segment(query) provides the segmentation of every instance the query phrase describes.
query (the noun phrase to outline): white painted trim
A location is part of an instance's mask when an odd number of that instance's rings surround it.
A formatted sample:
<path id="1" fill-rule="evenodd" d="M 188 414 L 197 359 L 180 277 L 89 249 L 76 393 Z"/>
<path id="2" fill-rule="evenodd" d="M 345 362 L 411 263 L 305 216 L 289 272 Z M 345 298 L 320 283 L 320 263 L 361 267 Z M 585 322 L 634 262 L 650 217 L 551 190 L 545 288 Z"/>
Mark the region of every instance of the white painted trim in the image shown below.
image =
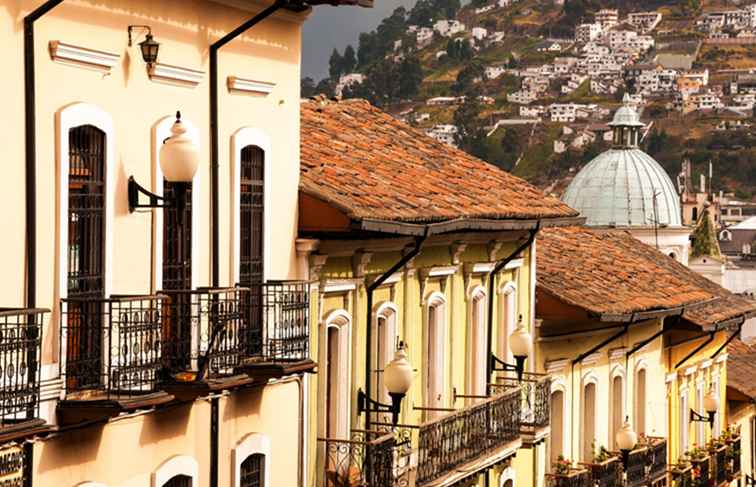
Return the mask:
<path id="1" fill-rule="evenodd" d="M 684 377 L 685 376 L 689 376 L 693 374 L 698 370 L 697 367 L 698 366 L 687 367 L 683 372 Z"/>
<path id="2" fill-rule="evenodd" d="M 240 189 L 241 153 L 243 148 L 249 146 L 259 147 L 264 152 L 263 173 L 264 182 L 263 189 L 263 279 L 268 281 L 271 266 L 270 259 L 274 251 L 271 247 L 271 225 L 269 209 L 272 205 L 271 198 L 273 190 L 271 186 L 272 177 L 271 170 L 273 158 L 272 142 L 270 136 L 262 129 L 250 127 L 244 127 L 237 130 L 231 137 L 231 186 L 230 190 L 231 198 L 231 246 L 229 275 L 234 277 L 232 284 L 239 283 L 240 235 Z"/>
<path id="3" fill-rule="evenodd" d="M 487 381 L 486 374 L 486 362 L 491 352 L 487 350 L 488 336 L 486 314 L 488 294 L 484 286 L 470 286 L 467 302 L 467 330 L 466 334 L 467 350 L 467 382 L 466 393 L 473 395 L 485 395 Z"/>
<path id="4" fill-rule="evenodd" d="M 602 355 L 602 351 L 597 351 L 587 356 L 581 361 L 581 365 L 592 365 L 596 363 L 600 359 Z"/>
<path id="5" fill-rule="evenodd" d="M 423 348 L 422 355 L 427 366 L 424 380 L 422 396 L 424 406 L 443 407 L 445 403 L 445 395 L 447 387 L 447 369 L 448 365 L 447 354 L 448 350 L 447 341 L 449 334 L 449 311 L 447 298 L 441 292 L 435 291 L 428 295 L 426 300 L 423 332 Z M 430 356 L 430 309 L 440 307 L 442 311 L 442 321 L 436 335 L 436 347 L 441 348 L 440 363 L 433 363 Z M 440 384 L 440 391 L 431 391 L 431 372 L 436 374 L 433 380 Z M 427 412 L 428 419 L 440 416 L 440 412 Z M 439 398 L 431 398 L 430 392 L 438 393 Z"/>
<path id="6" fill-rule="evenodd" d="M 475 274 L 488 273 L 492 272 L 495 267 L 496 263 L 475 263 L 472 267 L 472 273 Z"/>
<path id="7" fill-rule="evenodd" d="M 545 363 L 545 367 L 547 375 L 553 375 L 558 374 L 564 372 L 569 363 L 569 359 L 559 359 L 555 360 L 550 360 Z"/>
<path id="8" fill-rule="evenodd" d="M 197 171 L 192 182 L 192 197 L 191 201 L 192 215 L 191 255 L 192 259 L 191 282 L 192 289 L 196 289 L 199 285 L 199 268 L 201 263 L 199 259 L 199 235 L 205 233 L 200 225 L 202 182 L 201 171 Z M 174 114 L 162 118 L 152 126 L 152 192 L 159 196 L 163 196 L 163 175 L 160 165 L 159 155 L 162 144 L 165 139 L 171 136 L 170 130 L 176 119 Z M 163 236 L 164 210 L 156 207 L 153 211 L 153 279 L 152 288 L 153 292 L 162 290 L 163 282 Z M 189 120 L 182 115 L 182 121 L 187 129 L 187 134 L 201 154 L 199 129 Z"/>
<path id="9" fill-rule="evenodd" d="M 250 433 L 241 440 L 234 449 L 232 453 L 232 467 L 233 471 L 232 486 L 239 487 L 241 482 L 241 465 L 248 457 L 254 454 L 260 454 L 264 455 L 264 481 L 263 486 L 270 486 L 271 458 L 271 445 L 270 438 L 266 435 L 258 433 Z"/>
<path id="10" fill-rule="evenodd" d="M 327 379 L 328 328 L 335 328 L 339 330 L 339 356 L 346 356 L 339 376 L 338 391 L 337 406 L 335 422 L 339 431 L 334 434 L 335 438 L 347 439 L 349 435 L 349 426 L 351 406 L 350 388 L 351 380 L 351 341 L 352 315 L 344 309 L 338 309 L 326 314 L 323 330 L 324 334 L 321 344 L 322 357 L 319 363 L 324 365 L 324 377 Z M 327 382 L 322 394 L 327 394 L 328 388 Z"/>
<path id="11" fill-rule="evenodd" d="M 338 293 L 350 291 L 354 291 L 356 288 L 356 283 L 352 282 L 327 282 L 323 287 L 323 293 Z"/>
<path id="12" fill-rule="evenodd" d="M 512 260 L 505 265 L 504 269 L 509 270 L 510 270 L 522 267 L 524 260 L 523 258 L 517 258 Z"/>
<path id="13" fill-rule="evenodd" d="M 676 373 L 672 372 L 674 373 L 669 373 L 665 375 L 665 383 L 670 384 L 670 383 L 674 383 L 677 379 L 677 373 Z"/>
<path id="14" fill-rule="evenodd" d="M 511 487 L 516 487 L 516 477 L 514 469 L 510 465 L 508 467 L 502 470 L 499 480 L 499 487 L 504 487 L 507 481 L 511 481 Z"/>
<path id="15" fill-rule="evenodd" d="M 615 348 L 610 350 L 609 352 L 609 356 L 610 360 L 617 360 L 624 359 L 626 354 L 627 350 L 624 346 L 619 348 Z"/>
<path id="16" fill-rule="evenodd" d="M 479 285 L 470 286 L 467 293 L 467 297 L 468 301 L 472 302 L 472 300 L 480 298 L 487 298 L 487 291 L 483 286 Z"/>
<path id="17" fill-rule="evenodd" d="M 507 281 L 500 286 L 499 290 L 499 294 L 506 295 L 517 292 L 517 284 L 512 281 Z"/>
<path id="18" fill-rule="evenodd" d="M 585 426 L 582 422 L 586 415 L 585 408 L 585 390 L 588 385 L 593 384 L 595 388 L 594 397 L 594 407 L 593 426 L 594 438 L 591 438 L 591 441 L 596 440 L 599 433 L 598 413 L 599 407 L 599 380 L 597 376 L 592 370 L 582 376 L 580 387 L 579 412 L 578 425 L 579 423 L 579 436 L 578 457 L 583 461 L 590 461 L 587 459 L 583 458 L 583 446 L 586 440 L 585 435 Z"/>
<path id="19" fill-rule="evenodd" d="M 448 276 L 453 275 L 457 272 L 459 266 L 443 266 L 439 267 L 434 267 L 429 270 L 428 275 L 430 277 L 444 277 Z"/>
<path id="20" fill-rule="evenodd" d="M 370 346 L 373 346 L 375 361 L 373 365 L 382 370 L 388 362 L 393 359 L 396 348 L 397 337 L 399 336 L 399 309 L 397 305 L 390 301 L 385 301 L 380 303 L 375 307 L 374 318 L 374 331 L 373 335 L 374 343 Z M 387 390 L 385 392 L 378 380 L 376 374 L 370 374 L 374 378 L 374 389 L 376 397 L 382 402 L 390 401 L 390 397 Z M 385 321 L 385 329 L 386 335 L 381 336 L 381 328 L 378 327 L 378 319 L 382 317 Z M 377 352 L 378 348 L 377 345 L 381 342 L 381 338 L 383 338 L 382 346 L 386 356 L 382 357 Z"/>
<path id="21" fill-rule="evenodd" d="M 715 360 L 716 363 L 722 363 L 728 360 L 728 353 L 722 353 L 724 354 L 720 354 Z"/>
<path id="22" fill-rule="evenodd" d="M 197 460 L 190 456 L 186 455 L 177 455 L 163 462 L 151 475 L 151 487 L 161 487 L 170 479 L 177 475 L 184 475 L 189 476 L 192 480 L 192 487 L 199 487 L 199 466 Z"/>
<path id="23" fill-rule="evenodd" d="M 403 276 L 403 272 L 398 272 L 393 274 L 384 280 L 380 287 L 386 286 L 390 285 L 395 284 L 401 280 Z"/>
<path id="24" fill-rule="evenodd" d="M 271 82 L 257 81 L 234 76 L 228 76 L 227 81 L 227 85 L 229 92 L 239 92 L 254 93 L 264 95 L 271 94 L 276 85 L 277 84 Z"/>
<path id="25" fill-rule="evenodd" d="M 712 365 L 713 361 L 710 359 L 708 359 L 703 361 L 698 365 L 699 369 L 700 370 L 704 370 L 708 368 Z"/>
<path id="26" fill-rule="evenodd" d="M 618 376 L 625 380 L 626 376 L 625 372 L 624 367 L 619 365 L 615 365 L 612 369 L 610 375 L 610 381 L 614 379 L 614 378 Z"/>
<path id="27" fill-rule="evenodd" d="M 107 485 L 102 483 L 95 482 L 91 482 L 87 481 L 88 482 L 83 482 L 75 485 L 77 486 L 74 487 L 107 487 Z"/>
<path id="28" fill-rule="evenodd" d="M 193 87 L 197 86 L 204 78 L 204 71 L 172 65 L 159 63 L 154 63 L 148 70 L 149 77 L 152 81 L 177 85 Z"/>
<path id="29" fill-rule="evenodd" d="M 120 58 L 120 54 L 111 53 L 99 50 L 91 49 L 62 42 L 58 40 L 51 40 L 49 44 L 50 55 L 53 61 L 78 67 L 83 67 L 103 71 L 110 72 L 112 68 L 116 66 Z"/>

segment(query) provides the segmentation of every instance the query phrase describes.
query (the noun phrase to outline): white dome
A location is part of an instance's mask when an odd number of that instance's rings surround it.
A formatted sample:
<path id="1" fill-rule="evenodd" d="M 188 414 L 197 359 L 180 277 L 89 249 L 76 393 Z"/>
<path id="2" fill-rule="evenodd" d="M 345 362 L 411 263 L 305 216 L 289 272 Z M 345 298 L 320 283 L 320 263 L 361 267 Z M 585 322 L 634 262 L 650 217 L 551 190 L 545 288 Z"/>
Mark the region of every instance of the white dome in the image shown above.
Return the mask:
<path id="1" fill-rule="evenodd" d="M 655 219 L 660 226 L 681 227 L 681 213 L 678 195 L 670 178 L 658 162 L 638 148 L 619 148 L 606 151 L 595 158 L 579 172 L 567 188 L 563 198 L 564 202 L 581 213 L 589 226 L 628 226 L 632 227 L 653 226 Z M 654 208 L 654 195 L 656 195 L 656 218 Z"/>

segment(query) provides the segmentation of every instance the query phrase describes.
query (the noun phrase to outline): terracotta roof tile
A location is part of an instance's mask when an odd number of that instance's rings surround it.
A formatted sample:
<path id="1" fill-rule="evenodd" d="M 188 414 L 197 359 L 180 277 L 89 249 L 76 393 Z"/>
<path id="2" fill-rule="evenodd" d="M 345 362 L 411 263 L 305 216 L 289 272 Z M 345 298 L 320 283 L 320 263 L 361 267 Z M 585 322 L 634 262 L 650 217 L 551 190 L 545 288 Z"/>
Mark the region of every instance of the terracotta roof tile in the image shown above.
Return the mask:
<path id="1" fill-rule="evenodd" d="M 304 101 L 301 106 L 301 191 L 335 206 L 354 220 L 371 219 L 401 222 L 435 222 L 466 218 L 495 219 L 526 219 L 575 217 L 579 214 L 556 198 L 548 196 L 526 182 L 498 168 L 442 143 L 399 121 L 363 100 L 329 101 L 319 99 Z"/>
<path id="2" fill-rule="evenodd" d="M 538 237 L 537 278 L 539 287 L 562 301 L 598 315 L 619 315 L 686 306 L 683 318 L 704 328 L 756 311 L 756 302 L 735 295 L 680 264 L 674 259 L 639 241 L 624 231 L 596 231 L 581 227 L 544 229 Z"/>
<path id="3" fill-rule="evenodd" d="M 736 337 L 728 346 L 727 374 L 728 386 L 733 388 L 751 398 L 756 398 L 756 347 L 752 344 L 747 344 Z"/>

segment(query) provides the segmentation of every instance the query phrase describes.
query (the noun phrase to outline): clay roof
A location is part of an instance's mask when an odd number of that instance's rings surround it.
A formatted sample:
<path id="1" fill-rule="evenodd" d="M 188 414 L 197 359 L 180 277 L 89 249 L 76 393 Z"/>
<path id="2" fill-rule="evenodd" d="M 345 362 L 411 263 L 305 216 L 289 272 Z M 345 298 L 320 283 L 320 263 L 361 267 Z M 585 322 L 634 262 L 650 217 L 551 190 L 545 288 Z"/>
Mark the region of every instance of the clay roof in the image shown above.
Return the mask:
<path id="1" fill-rule="evenodd" d="M 748 344 L 736 338 L 728 345 L 727 376 L 727 386 L 751 398 L 756 398 L 756 347 L 752 344 Z"/>
<path id="2" fill-rule="evenodd" d="M 683 318 L 703 328 L 708 328 L 756 313 L 756 302 L 735 295 L 680 264 L 674 259 L 639 241 L 624 231 L 596 231 L 581 227 L 543 229 L 538 239 L 537 282 L 540 288 L 563 302 L 581 308 L 605 321 L 629 321 L 633 314 L 675 309 L 684 306 Z"/>
<path id="3" fill-rule="evenodd" d="M 389 222 L 428 223 L 478 219 L 497 220 L 574 219 L 578 213 L 557 199 L 546 195 L 526 182 L 494 166 L 438 141 L 400 121 L 363 100 L 332 101 L 321 98 L 301 102 L 301 168 L 300 191 L 325 202 L 343 212 L 352 221 L 376 220 Z"/>

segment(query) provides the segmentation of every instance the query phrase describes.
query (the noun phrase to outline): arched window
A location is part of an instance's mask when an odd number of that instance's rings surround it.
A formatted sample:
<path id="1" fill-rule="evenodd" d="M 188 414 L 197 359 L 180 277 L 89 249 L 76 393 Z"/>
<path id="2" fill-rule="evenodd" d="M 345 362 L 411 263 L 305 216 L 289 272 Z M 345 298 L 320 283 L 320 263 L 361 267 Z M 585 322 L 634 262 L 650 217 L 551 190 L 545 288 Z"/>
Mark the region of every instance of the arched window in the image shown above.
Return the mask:
<path id="1" fill-rule="evenodd" d="M 349 358 L 349 334 L 351 323 L 351 317 L 346 311 L 341 310 L 330 313 L 326 320 L 326 331 L 324 352 L 325 388 L 325 405 L 326 417 L 325 430 L 328 438 L 346 438 L 348 434 L 348 426 L 349 416 L 348 412 Z"/>
<path id="2" fill-rule="evenodd" d="M 239 487 L 265 487 L 264 479 L 265 477 L 265 455 L 257 453 L 248 456 L 241 464 L 240 477 L 240 483 Z"/>
<path id="3" fill-rule="evenodd" d="M 390 397 L 383 383 L 383 371 L 386 365 L 391 361 L 396 350 L 397 330 L 397 322 L 398 308 L 392 303 L 383 303 L 378 308 L 376 312 L 376 325 L 377 333 L 373 333 L 373 351 L 372 356 L 373 364 L 372 385 L 376 395 L 380 401 L 386 403 L 390 402 Z M 378 416 L 378 422 L 385 422 L 390 421 L 390 415 L 384 415 Z"/>
<path id="4" fill-rule="evenodd" d="M 730 231 L 728 230 L 723 230 L 720 234 L 720 240 L 725 241 L 731 241 L 732 239 L 732 235 Z"/>
<path id="5" fill-rule="evenodd" d="M 501 289 L 501 322 L 498 342 L 499 344 L 497 352 L 499 357 L 507 363 L 513 363 L 514 361 L 509 345 L 509 337 L 514 330 L 516 325 L 517 307 L 517 295 L 515 283 L 507 282 Z"/>
<path id="6" fill-rule="evenodd" d="M 194 487 L 192 482 L 192 478 L 189 476 L 180 474 L 173 477 L 166 481 L 163 485 L 163 487 Z"/>
<path id="7" fill-rule="evenodd" d="M 639 434 L 646 434 L 646 428 L 646 368 L 639 368 L 636 373 L 635 386 L 635 405 L 634 409 L 635 413 L 634 429 Z"/>
<path id="8" fill-rule="evenodd" d="M 487 377 L 486 376 L 487 366 L 486 368 L 488 354 L 486 349 L 487 347 L 486 312 L 486 295 L 485 291 L 481 286 L 472 291 L 470 302 L 471 308 L 468 338 L 469 342 L 469 386 L 468 390 L 471 395 L 484 395 L 486 390 Z"/>
<path id="9" fill-rule="evenodd" d="M 244 286 L 248 286 L 253 283 L 259 283 L 263 281 L 263 274 L 264 189 L 264 166 L 265 156 L 264 152 L 260 147 L 249 145 L 242 149 L 240 161 L 240 211 L 240 231 L 239 282 Z"/>
<path id="10" fill-rule="evenodd" d="M 611 385 L 611 419 L 609 435 L 609 444 L 611 449 L 615 447 L 615 438 L 616 434 L 622 427 L 624 420 L 624 400 L 623 396 L 624 388 L 624 381 L 622 375 L 617 374 L 613 377 Z"/>
<path id="11" fill-rule="evenodd" d="M 428 317 L 426 332 L 426 353 L 428 358 L 425 378 L 426 386 L 425 402 L 427 407 L 436 408 L 443 407 L 444 384 L 445 378 L 445 343 L 446 321 L 446 301 L 443 295 L 435 292 L 428 301 L 427 311 Z M 440 413 L 429 410 L 428 418 L 438 417 Z"/>
<path id="12" fill-rule="evenodd" d="M 593 460 L 593 445 L 596 435 L 596 404 L 597 394 L 595 382 L 588 382 L 583 386 L 582 405 L 581 432 L 582 436 L 581 440 L 581 449 L 582 461 L 589 462 Z"/>
<path id="13" fill-rule="evenodd" d="M 549 456 L 550 460 L 549 467 L 555 463 L 560 455 L 563 455 L 564 443 L 564 409 L 565 395 L 563 390 L 554 390 L 551 394 L 550 402 L 551 414 L 551 434 L 549 440 Z"/>

